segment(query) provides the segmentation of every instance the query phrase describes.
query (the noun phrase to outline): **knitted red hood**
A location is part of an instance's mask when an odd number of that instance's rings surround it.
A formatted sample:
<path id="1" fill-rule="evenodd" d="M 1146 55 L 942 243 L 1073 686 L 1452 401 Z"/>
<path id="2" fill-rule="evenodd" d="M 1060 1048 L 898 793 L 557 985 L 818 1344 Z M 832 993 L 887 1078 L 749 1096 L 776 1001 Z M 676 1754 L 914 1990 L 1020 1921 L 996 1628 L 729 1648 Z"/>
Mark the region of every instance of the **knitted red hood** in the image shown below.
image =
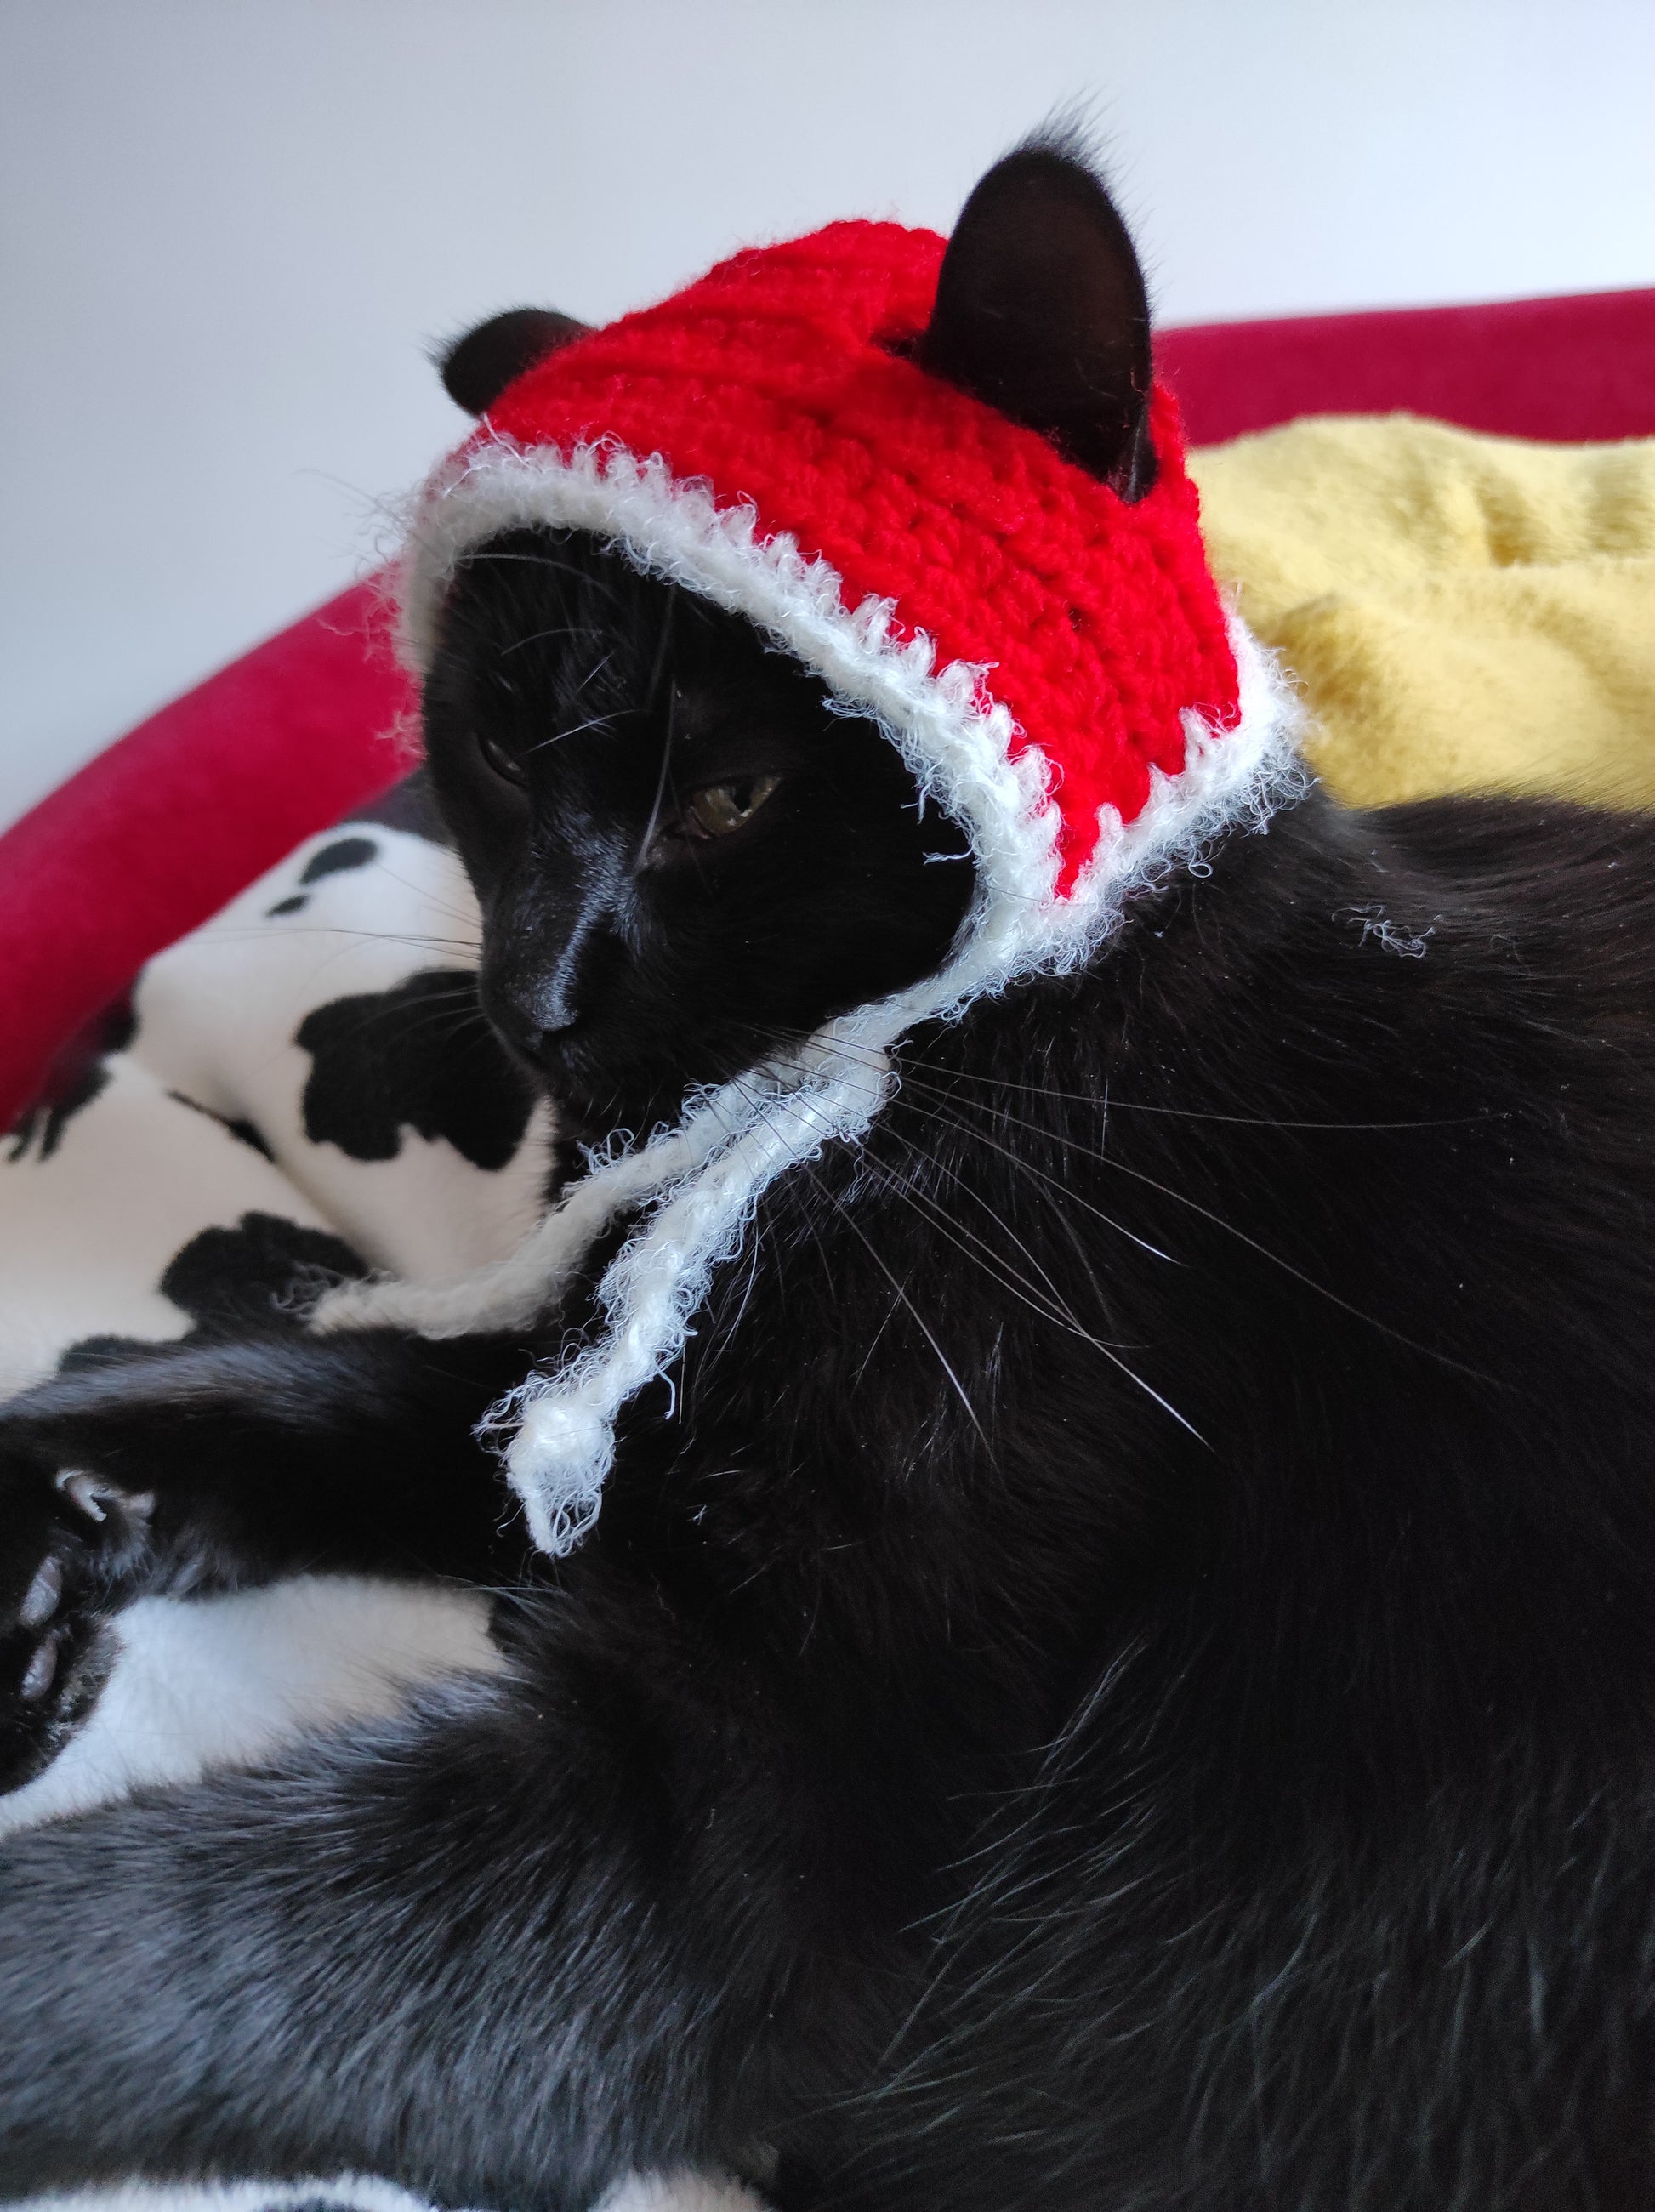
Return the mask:
<path id="1" fill-rule="evenodd" d="M 417 660 L 429 659 L 446 587 L 465 552 L 498 532 L 533 524 L 593 532 L 648 571 L 747 617 L 820 677 L 839 700 L 879 721 L 921 784 L 970 835 L 977 890 L 970 913 L 940 969 L 892 998 L 837 1018 L 806 1042 L 688 1107 L 683 1123 L 592 1168 L 506 1266 L 447 1290 L 396 1285 L 334 1293 L 318 1315 L 321 1326 L 390 1320 L 431 1332 L 528 1323 L 558 1297 L 607 1223 L 631 1212 L 636 1224 L 599 1288 L 608 1330 L 552 1374 L 532 1376 L 502 1409 L 511 1478 L 543 1548 L 566 1552 L 596 1516 L 620 1407 L 674 1361 L 715 1267 L 738 1249 L 767 1185 L 831 1142 L 859 1139 L 898 1079 L 889 1049 L 919 1020 L 957 1015 L 982 996 L 1092 957 L 1131 896 L 1238 821 L 1263 821 L 1293 760 L 1293 707 L 1244 629 L 1226 618 L 1207 567 L 1171 399 L 1153 394 L 1153 488 L 1129 503 L 1031 429 L 916 364 L 911 345 L 931 316 L 944 241 L 892 225 L 847 222 L 792 243 L 739 253 L 664 303 L 569 343 L 511 382 L 425 489 L 405 565 L 405 636 Z"/>
<path id="2" fill-rule="evenodd" d="M 1159 467 L 1154 488 L 1133 505 L 1065 458 L 1047 440 L 905 357 L 929 317 L 946 241 L 934 233 L 849 221 L 787 244 L 739 252 L 674 296 L 563 347 L 508 385 L 438 483 L 430 526 L 440 524 L 444 572 L 468 543 L 505 524 L 475 474 L 507 453 L 522 458 L 517 520 L 581 519 L 650 568 L 729 605 L 737 586 L 667 516 L 629 513 L 624 466 L 611 501 L 533 499 L 525 477 L 551 478 L 588 456 L 599 479 L 621 463 L 658 464 L 665 482 L 704 494 L 779 568 L 796 559 L 829 575 L 843 620 L 884 611 L 888 653 L 924 639 L 934 671 L 970 670 L 980 706 L 1007 710 L 1008 758 L 1037 750 L 1057 808 L 1058 892 L 1067 895 L 1098 845 L 1101 808 L 1132 822 L 1149 799 L 1151 766 L 1175 777 L 1186 763 L 1185 714 L 1215 732 L 1233 726 L 1238 714 L 1237 670 L 1222 608 L 1208 568 L 1173 400 L 1158 387 L 1150 419 Z M 787 610 L 754 574 L 742 611 L 785 633 Z M 415 584 L 417 635 L 429 630 L 429 569 Z M 862 705 L 850 670 L 818 671 Z"/>

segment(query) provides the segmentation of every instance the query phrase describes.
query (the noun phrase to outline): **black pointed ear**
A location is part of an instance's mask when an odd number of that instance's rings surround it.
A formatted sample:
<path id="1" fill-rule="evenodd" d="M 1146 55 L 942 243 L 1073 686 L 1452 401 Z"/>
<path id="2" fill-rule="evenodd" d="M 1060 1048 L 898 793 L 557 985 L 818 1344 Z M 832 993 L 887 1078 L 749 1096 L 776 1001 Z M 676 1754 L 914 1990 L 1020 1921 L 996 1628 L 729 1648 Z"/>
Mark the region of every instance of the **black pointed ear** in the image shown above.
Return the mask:
<path id="1" fill-rule="evenodd" d="M 933 317 L 914 350 L 918 363 L 1052 441 L 1064 454 L 1131 501 L 1150 489 L 1156 469 L 1146 416 L 1153 368 L 1145 283 L 1129 233 L 1103 185 L 1081 159 L 1062 143 L 1034 143 L 1013 152 L 983 177 L 963 209 L 943 260 Z"/>
<path id="2" fill-rule="evenodd" d="M 459 406 L 474 416 L 481 416 L 516 376 L 551 353 L 586 333 L 591 326 L 549 309 L 518 308 L 494 316 L 449 345 L 441 355 L 438 365 L 446 390 Z"/>

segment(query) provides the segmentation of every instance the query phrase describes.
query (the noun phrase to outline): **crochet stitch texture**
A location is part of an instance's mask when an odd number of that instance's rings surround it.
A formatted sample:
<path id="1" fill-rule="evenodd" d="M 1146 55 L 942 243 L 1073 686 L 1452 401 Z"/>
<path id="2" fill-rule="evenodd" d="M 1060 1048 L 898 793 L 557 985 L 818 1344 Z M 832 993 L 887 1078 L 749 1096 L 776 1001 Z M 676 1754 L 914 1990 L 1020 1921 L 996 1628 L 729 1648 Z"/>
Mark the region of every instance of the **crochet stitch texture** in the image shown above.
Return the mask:
<path id="1" fill-rule="evenodd" d="M 846 221 L 788 244 L 740 252 L 671 299 L 579 340 L 518 378 L 490 410 L 477 442 L 503 439 L 527 449 L 615 443 L 640 459 L 659 453 L 676 479 L 703 479 L 720 504 L 751 503 L 761 533 L 788 532 L 806 557 L 820 556 L 837 572 L 847 611 L 871 597 L 892 603 L 898 633 L 926 632 L 940 665 L 971 664 L 1016 723 L 1013 757 L 1032 741 L 1047 758 L 1061 817 L 1059 891 L 1067 892 L 1097 842 L 1098 809 L 1111 805 L 1129 822 L 1148 799 L 1150 764 L 1174 775 L 1184 765 L 1183 711 L 1225 729 L 1237 716 L 1237 672 L 1200 537 L 1196 495 L 1184 471 L 1175 404 L 1164 390 L 1153 394 L 1152 430 L 1160 465 L 1156 486 L 1133 507 L 1065 459 L 1046 439 L 921 369 L 897 349 L 919 335 L 932 309 L 944 240 L 894 224 Z"/>

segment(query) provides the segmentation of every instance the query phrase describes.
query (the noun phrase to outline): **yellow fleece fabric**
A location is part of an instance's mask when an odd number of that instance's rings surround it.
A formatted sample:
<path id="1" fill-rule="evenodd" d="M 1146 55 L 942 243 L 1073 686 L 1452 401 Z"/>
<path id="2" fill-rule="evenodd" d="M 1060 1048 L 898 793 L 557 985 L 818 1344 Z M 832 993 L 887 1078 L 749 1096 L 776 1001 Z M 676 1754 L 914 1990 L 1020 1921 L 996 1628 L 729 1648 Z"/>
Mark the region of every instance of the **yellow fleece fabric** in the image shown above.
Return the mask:
<path id="1" fill-rule="evenodd" d="M 1655 808 L 1655 441 L 1569 447 L 1492 437 L 1400 414 L 1381 417 L 1311 417 L 1192 454 L 1212 564 L 1255 634 L 1275 648 L 1301 684 L 1315 721 L 1308 749 L 1313 768 L 1348 803 L 1371 805 L 1445 792 L 1503 790 Z"/>

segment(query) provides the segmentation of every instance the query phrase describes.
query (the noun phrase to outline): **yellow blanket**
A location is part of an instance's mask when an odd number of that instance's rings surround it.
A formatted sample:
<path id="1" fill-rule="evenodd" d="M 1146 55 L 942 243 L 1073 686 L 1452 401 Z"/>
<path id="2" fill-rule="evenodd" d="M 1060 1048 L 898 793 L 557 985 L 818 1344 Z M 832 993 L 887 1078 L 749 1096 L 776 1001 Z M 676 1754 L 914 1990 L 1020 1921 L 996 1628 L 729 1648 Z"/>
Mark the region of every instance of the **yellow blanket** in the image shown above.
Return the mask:
<path id="1" fill-rule="evenodd" d="M 1310 758 L 1331 788 L 1353 804 L 1376 804 L 1447 791 L 1503 789 L 1655 807 L 1655 440 L 1573 447 L 1489 437 L 1408 416 L 1311 418 L 1194 454 L 1208 544 L 1220 580 L 1234 586 L 1241 614 L 1300 679 L 1315 720 Z"/>

